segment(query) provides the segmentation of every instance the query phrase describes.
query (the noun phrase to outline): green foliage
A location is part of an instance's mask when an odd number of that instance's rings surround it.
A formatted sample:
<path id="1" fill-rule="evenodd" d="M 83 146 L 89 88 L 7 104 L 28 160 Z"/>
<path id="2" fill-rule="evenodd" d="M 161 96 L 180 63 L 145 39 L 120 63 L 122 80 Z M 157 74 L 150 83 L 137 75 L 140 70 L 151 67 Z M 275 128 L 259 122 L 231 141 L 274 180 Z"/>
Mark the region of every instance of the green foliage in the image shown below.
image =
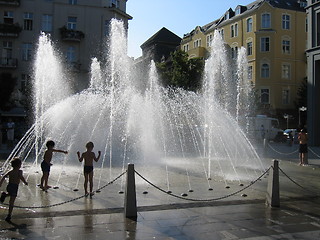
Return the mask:
<path id="1" fill-rule="evenodd" d="M 307 82 L 307 78 L 304 78 L 304 79 L 301 83 L 298 89 L 297 93 L 297 97 L 295 102 L 296 108 L 298 108 L 303 106 L 307 106 L 307 90 L 308 86 Z"/>
<path id="2" fill-rule="evenodd" d="M 171 53 L 171 61 L 164 62 L 160 63 L 157 63 L 157 69 L 160 74 L 163 81 L 164 86 L 176 88 L 182 88 L 186 90 L 194 91 L 199 90 L 201 86 L 201 82 L 203 74 L 204 66 L 204 60 L 200 58 L 195 58 L 189 59 L 187 53 L 180 50 Z"/>
<path id="3" fill-rule="evenodd" d="M 16 83 L 16 79 L 12 77 L 10 73 L 1 73 L 0 76 L 0 109 L 4 110 L 8 110 L 9 107 L 8 104 L 10 97 L 14 89 Z"/>

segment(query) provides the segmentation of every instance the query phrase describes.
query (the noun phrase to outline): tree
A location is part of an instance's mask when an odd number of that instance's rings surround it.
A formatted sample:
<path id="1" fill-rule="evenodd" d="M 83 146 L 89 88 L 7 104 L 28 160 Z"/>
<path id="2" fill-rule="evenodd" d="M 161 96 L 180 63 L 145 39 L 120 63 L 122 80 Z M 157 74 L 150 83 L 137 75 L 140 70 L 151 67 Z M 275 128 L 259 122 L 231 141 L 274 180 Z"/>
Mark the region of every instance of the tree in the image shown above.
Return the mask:
<path id="1" fill-rule="evenodd" d="M 181 50 L 178 50 L 170 54 L 171 56 L 170 61 L 163 62 L 157 63 L 157 67 L 162 79 L 165 86 L 169 86 L 175 88 L 182 88 L 186 90 L 194 91 L 198 90 L 201 86 L 201 82 L 203 74 L 204 66 L 204 60 L 200 58 L 195 58 L 189 59 L 187 53 Z"/>
<path id="2" fill-rule="evenodd" d="M 10 108 L 9 100 L 12 93 L 16 84 L 16 78 L 13 78 L 11 74 L 9 73 L 1 73 L 0 76 L 0 109 L 5 110 L 9 110 Z"/>
<path id="3" fill-rule="evenodd" d="M 304 78 L 304 79 L 301 83 L 298 89 L 297 93 L 297 97 L 295 101 L 296 108 L 302 107 L 303 106 L 307 106 L 307 90 L 308 86 L 307 82 L 307 78 Z"/>

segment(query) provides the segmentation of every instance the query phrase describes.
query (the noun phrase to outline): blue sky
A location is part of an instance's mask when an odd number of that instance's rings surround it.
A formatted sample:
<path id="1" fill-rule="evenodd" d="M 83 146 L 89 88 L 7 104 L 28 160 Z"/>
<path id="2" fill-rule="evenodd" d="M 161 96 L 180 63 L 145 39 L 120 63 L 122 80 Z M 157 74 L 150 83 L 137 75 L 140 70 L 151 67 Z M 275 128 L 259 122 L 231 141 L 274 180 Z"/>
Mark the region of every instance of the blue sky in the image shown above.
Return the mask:
<path id="1" fill-rule="evenodd" d="M 197 26 L 202 26 L 222 16 L 230 7 L 234 10 L 237 5 L 247 5 L 255 0 L 175 0 L 128 0 L 126 12 L 134 18 L 129 21 L 128 44 L 128 55 L 131 57 L 138 57 L 142 55 L 140 46 L 149 38 L 163 27 L 165 27 L 180 37 L 191 31 Z"/>

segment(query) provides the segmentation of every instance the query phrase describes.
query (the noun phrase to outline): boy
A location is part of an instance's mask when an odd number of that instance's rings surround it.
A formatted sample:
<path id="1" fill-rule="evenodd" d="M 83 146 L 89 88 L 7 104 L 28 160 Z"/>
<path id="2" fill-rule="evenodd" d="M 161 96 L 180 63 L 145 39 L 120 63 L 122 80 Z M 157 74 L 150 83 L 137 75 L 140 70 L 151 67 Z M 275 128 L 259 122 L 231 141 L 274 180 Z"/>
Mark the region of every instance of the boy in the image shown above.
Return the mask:
<path id="1" fill-rule="evenodd" d="M 0 199 L 0 202 L 4 202 L 6 196 L 10 196 L 9 204 L 9 208 L 7 217 L 4 219 L 9 222 L 10 222 L 13 209 L 15 200 L 16 199 L 20 180 L 26 185 L 28 185 L 28 184 L 23 176 L 23 173 L 21 169 L 20 171 L 21 164 L 22 164 L 20 159 L 18 158 L 14 158 L 11 162 L 11 164 L 13 169 L 3 176 L 1 180 L 0 181 L 0 188 L 6 177 L 9 177 L 9 182 L 6 189 L 8 193 L 2 192 Z"/>
<path id="2" fill-rule="evenodd" d="M 51 163 L 53 152 L 58 152 L 68 154 L 68 152 L 66 151 L 54 149 L 55 144 L 54 141 L 50 141 L 52 140 L 48 141 L 47 141 L 46 145 L 47 149 L 44 154 L 44 158 L 41 164 L 41 168 L 43 173 L 43 175 L 41 178 L 40 188 L 45 191 L 46 190 L 51 187 L 48 185 L 48 181 L 51 165 L 52 165 Z"/>
<path id="3" fill-rule="evenodd" d="M 80 158 L 80 152 L 78 151 L 77 153 L 79 161 L 80 162 L 82 162 L 84 158 L 84 175 L 85 179 L 84 184 L 85 195 L 88 196 L 87 185 L 89 180 L 90 186 L 90 196 L 91 198 L 94 194 L 92 190 L 93 190 L 93 160 L 97 162 L 99 160 L 101 153 L 101 151 L 98 151 L 98 157 L 96 157 L 94 152 L 92 152 L 94 145 L 92 142 L 88 142 L 86 145 L 87 151 L 83 153 L 82 154 Z"/>

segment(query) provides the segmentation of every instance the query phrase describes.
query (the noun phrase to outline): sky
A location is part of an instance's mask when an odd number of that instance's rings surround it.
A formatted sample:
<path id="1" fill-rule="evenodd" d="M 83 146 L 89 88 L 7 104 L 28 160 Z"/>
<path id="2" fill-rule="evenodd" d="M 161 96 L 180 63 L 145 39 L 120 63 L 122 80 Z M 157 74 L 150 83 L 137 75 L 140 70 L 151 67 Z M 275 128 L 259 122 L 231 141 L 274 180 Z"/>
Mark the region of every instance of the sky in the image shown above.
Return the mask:
<path id="1" fill-rule="evenodd" d="M 135 58 L 140 57 L 142 54 L 140 46 L 163 27 L 165 27 L 172 32 L 182 38 L 184 34 L 191 32 L 196 26 L 202 26 L 221 17 L 229 8 L 235 9 L 239 5 L 247 5 L 255 0 L 128 0 L 126 12 L 134 18 L 129 20 L 128 41 L 128 55 Z"/>

